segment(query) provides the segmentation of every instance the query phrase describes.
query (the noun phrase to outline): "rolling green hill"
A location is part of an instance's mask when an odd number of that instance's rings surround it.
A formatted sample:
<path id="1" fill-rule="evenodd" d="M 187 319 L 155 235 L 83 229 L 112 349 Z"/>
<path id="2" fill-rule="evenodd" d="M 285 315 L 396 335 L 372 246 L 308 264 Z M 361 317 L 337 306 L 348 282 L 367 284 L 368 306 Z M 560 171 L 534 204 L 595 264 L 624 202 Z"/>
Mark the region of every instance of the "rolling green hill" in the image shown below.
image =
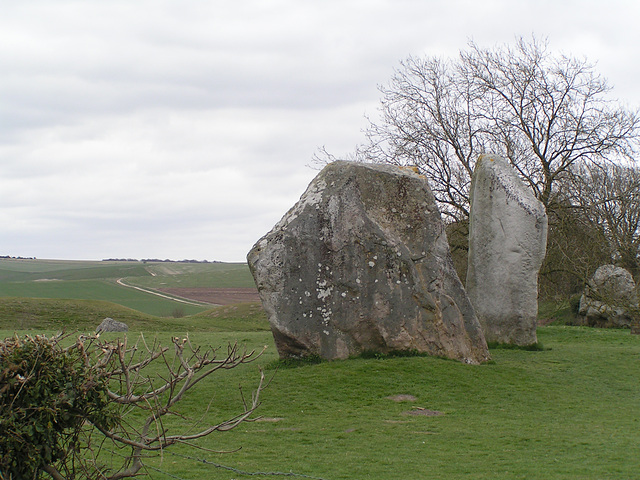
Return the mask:
<path id="1" fill-rule="evenodd" d="M 111 302 L 96 300 L 78 300 L 5 297 L 0 299 L 0 328 L 9 331 L 71 331 L 92 332 L 104 318 L 110 317 L 127 324 L 130 332 L 173 332 L 268 331 L 269 327 L 265 314 L 259 304 L 243 304 L 215 307 L 197 314 L 179 318 L 154 316 Z"/>
<path id="2" fill-rule="evenodd" d="M 0 284 L 8 282 L 52 281 L 71 280 L 83 280 L 145 276 L 150 276 L 144 265 L 134 264 L 117 264 L 97 262 L 52 262 L 35 260 L 23 261 L 1 259 L 0 264 Z"/>
<path id="3" fill-rule="evenodd" d="M 224 288 L 254 288 L 255 284 L 246 263 L 220 263 L 198 264 L 171 262 L 173 263 L 158 263 L 149 264 L 145 267 L 149 275 L 142 275 L 127 278 L 128 282 L 135 285 L 147 288 L 179 287 Z"/>
<path id="4" fill-rule="evenodd" d="M 212 308 L 206 305 L 192 305 L 120 285 L 116 282 L 121 278 L 129 285 L 151 289 L 177 287 L 203 287 L 210 288 L 253 287 L 253 281 L 246 264 L 159 262 L 124 262 L 110 261 L 104 262 L 20 259 L 1 258 L 0 263 L 0 298 L 26 298 L 106 301 L 153 316 L 162 317 L 193 315 Z"/>

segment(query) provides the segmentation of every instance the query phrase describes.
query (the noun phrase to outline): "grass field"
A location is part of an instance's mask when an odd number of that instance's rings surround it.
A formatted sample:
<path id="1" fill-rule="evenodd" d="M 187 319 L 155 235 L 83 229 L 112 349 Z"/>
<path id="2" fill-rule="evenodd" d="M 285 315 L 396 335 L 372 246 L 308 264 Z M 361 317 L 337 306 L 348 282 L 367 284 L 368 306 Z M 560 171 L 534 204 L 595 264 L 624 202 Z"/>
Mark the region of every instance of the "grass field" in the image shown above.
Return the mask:
<path id="1" fill-rule="evenodd" d="M 243 475 L 238 472 L 293 473 L 324 479 L 632 479 L 639 478 L 640 436 L 640 339 L 627 331 L 554 326 L 538 329 L 545 351 L 492 350 L 493 363 L 475 367 L 431 357 L 357 359 L 275 368 L 278 363 L 269 331 L 205 332 L 191 333 L 191 341 L 218 346 L 237 340 L 251 347 L 269 346 L 266 354 L 258 362 L 274 380 L 262 396 L 261 421 L 246 423 L 231 432 L 214 434 L 198 444 L 205 449 L 236 452 L 221 454 L 185 447 L 166 451 L 162 457 L 149 460 L 151 479 L 192 479 L 287 478 L 273 475 Z M 183 404 L 180 412 L 199 423 L 220 420 L 241 410 L 240 383 L 247 394 L 257 383 L 259 364 L 251 364 L 232 371 L 223 372 L 206 382 Z M 399 395 L 413 395 L 413 400 L 398 402 L 390 398 Z M 203 408 L 213 396 L 212 409 L 202 420 Z M 172 330 L 157 334 L 165 342 L 176 332 Z M 442 413 L 436 416 L 419 415 L 429 411 Z M 225 470 L 213 464 L 233 467 L 236 471 Z"/>
<path id="2" fill-rule="evenodd" d="M 192 315 L 206 310 L 211 307 L 192 305 L 174 301 L 117 284 L 117 279 L 123 279 L 127 284 L 152 289 L 166 287 L 254 287 L 253 281 L 246 264 L 209 263 L 205 264 L 175 263 L 109 262 L 96 262 L 14 259 L 0 259 L 0 297 L 13 297 L 51 299 L 75 299 L 109 301 L 150 315 L 162 317 L 174 316 L 178 312 L 182 315 Z"/>
<path id="3" fill-rule="evenodd" d="M 67 269 L 65 282 L 81 291 L 76 283 L 107 282 L 107 277 L 87 278 L 95 266 L 39 265 L 40 272 L 24 266 L 8 268 L 0 263 L 0 335 L 65 331 L 93 332 L 97 320 L 115 311 L 114 318 L 123 319 L 130 325 L 129 339 L 143 333 L 147 339 L 157 337 L 167 345 L 171 336 L 188 334 L 194 343 L 224 347 L 229 342 L 238 341 L 253 349 L 268 345 L 266 353 L 255 363 L 214 375 L 201 384 L 178 408 L 190 425 L 220 421 L 241 411 L 240 384 L 247 394 L 257 384 L 260 366 L 272 380 L 268 389 L 263 392 L 258 421 L 243 424 L 230 432 L 216 433 L 199 442 L 200 450 L 181 445 L 147 461 L 151 479 L 168 479 L 313 478 L 325 480 L 430 479 L 508 480 L 514 479 L 623 480 L 640 478 L 640 338 L 626 330 L 610 330 L 552 325 L 537 329 L 543 351 L 492 349 L 493 362 L 478 367 L 432 357 L 360 358 L 314 364 L 284 365 L 279 362 L 264 313 L 258 304 L 244 304 L 213 308 L 180 318 L 156 316 L 102 300 L 21 298 L 5 295 L 9 284 L 48 283 L 33 278 L 56 278 Z M 224 287 L 221 274 L 231 283 L 247 275 L 246 265 L 218 265 L 207 274 L 205 266 L 189 269 L 187 265 L 159 265 L 173 270 L 133 270 L 131 278 L 156 281 L 164 275 L 167 283 L 198 282 L 188 278 L 192 273 Z M 566 315 L 566 307 L 555 309 L 545 305 L 542 316 Z M 128 265 L 110 265 L 112 275 L 119 276 Z M 93 285 L 86 290 L 105 288 Z"/>
<path id="4" fill-rule="evenodd" d="M 148 270 L 153 275 L 147 276 L 141 276 L 131 279 L 131 283 L 143 287 L 157 288 L 166 287 L 198 287 L 219 288 L 254 287 L 255 284 L 246 263 L 211 263 L 207 264 L 173 263 L 157 263 L 149 265 Z"/>

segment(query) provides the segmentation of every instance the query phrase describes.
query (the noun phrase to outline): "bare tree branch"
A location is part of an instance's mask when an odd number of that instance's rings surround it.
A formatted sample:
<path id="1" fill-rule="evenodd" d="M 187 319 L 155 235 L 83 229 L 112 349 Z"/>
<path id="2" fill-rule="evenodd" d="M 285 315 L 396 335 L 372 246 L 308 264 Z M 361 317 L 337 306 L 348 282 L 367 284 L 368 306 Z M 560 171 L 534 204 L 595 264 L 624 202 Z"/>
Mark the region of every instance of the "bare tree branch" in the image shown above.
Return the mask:
<path id="1" fill-rule="evenodd" d="M 219 349 L 203 348 L 193 345 L 188 336 L 172 338 L 173 352 L 154 341 L 150 346 L 142 336 L 131 346 L 126 336 L 113 342 L 104 341 L 96 336 L 82 336 L 66 350 L 77 350 L 84 366 L 100 374 L 109 384 L 106 394 L 121 413 L 113 429 L 107 423 L 94 423 L 90 417 L 85 418 L 82 427 L 87 439 L 87 455 L 81 458 L 76 451 L 69 451 L 69 462 L 63 464 L 65 472 L 61 472 L 56 465 L 48 465 L 43 469 L 55 480 L 68 480 L 76 477 L 76 469 L 86 478 L 93 478 L 91 471 L 100 472 L 99 479 L 116 480 L 137 476 L 144 466 L 144 453 L 161 451 L 175 444 L 195 445 L 192 442 L 216 432 L 228 431 L 248 420 L 260 404 L 260 394 L 266 386 L 264 374 L 261 370 L 258 384 L 250 399 L 246 399 L 241 389 L 242 410 L 229 418 L 202 427 L 203 417 L 178 431 L 170 431 L 164 419 L 168 415 L 189 421 L 174 409 L 189 391 L 212 374 L 222 369 L 231 369 L 256 360 L 265 352 L 248 351 L 237 344 L 229 344 L 225 355 L 219 356 Z M 104 442 L 94 449 L 91 432 L 97 431 L 116 447 L 129 450 L 121 466 L 115 471 L 108 472 L 97 464 Z M 164 364 L 164 374 L 147 374 L 146 369 L 158 361 Z M 133 410 L 146 412 L 141 420 L 137 414 L 131 418 L 139 418 L 134 424 L 126 420 L 124 413 Z"/>
<path id="2" fill-rule="evenodd" d="M 423 59 L 411 57 L 402 62 L 387 85 L 380 87 L 382 98 L 380 105 L 381 122 L 371 121 L 366 133 L 369 142 L 357 148 L 356 157 L 368 161 L 416 165 L 428 179 L 444 214 L 458 221 L 467 217 L 469 185 L 475 162 L 480 153 L 497 153 L 508 159 L 546 207 L 552 202 L 558 185 L 566 182 L 572 165 L 591 163 L 602 164 L 622 159 L 632 159 L 639 138 L 640 116 L 637 110 L 628 110 L 608 98 L 611 88 L 586 60 L 550 54 L 546 41 L 520 39 L 515 46 L 507 45 L 490 49 L 482 48 L 472 41 L 455 62 L 433 57 Z"/>

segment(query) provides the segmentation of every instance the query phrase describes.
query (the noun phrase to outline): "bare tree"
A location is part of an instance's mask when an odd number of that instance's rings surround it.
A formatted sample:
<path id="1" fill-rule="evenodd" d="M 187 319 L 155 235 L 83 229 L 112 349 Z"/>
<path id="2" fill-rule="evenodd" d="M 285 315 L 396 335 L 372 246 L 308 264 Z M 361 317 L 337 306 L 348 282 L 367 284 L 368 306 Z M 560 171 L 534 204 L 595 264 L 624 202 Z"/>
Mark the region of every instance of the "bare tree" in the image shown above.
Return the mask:
<path id="1" fill-rule="evenodd" d="M 591 165 L 585 165 L 575 170 L 571 191 L 573 204 L 584 211 L 594 227 L 599 229 L 606 239 L 613 254 L 613 261 L 629 271 L 637 281 L 640 276 L 640 171 L 635 166 L 613 165 L 597 166 Z"/>
<path id="2" fill-rule="evenodd" d="M 554 56 L 548 51 L 547 43 L 534 39 L 528 42 L 520 38 L 514 47 L 508 45 L 491 49 L 481 48 L 472 41 L 456 62 L 434 58 L 410 58 L 403 62 L 387 86 L 381 86 L 381 122 L 371 121 L 367 131 L 368 143 L 358 148 L 356 156 L 364 160 L 416 165 L 429 179 L 435 195 L 444 213 L 458 220 L 467 216 L 470 178 L 478 155 L 484 152 L 500 154 L 507 157 L 546 207 L 554 201 L 554 186 L 564 181 L 572 165 L 579 163 L 604 163 L 619 159 L 632 157 L 640 123 L 638 111 L 626 109 L 608 98 L 611 88 L 588 61 L 564 56 Z"/>
<path id="3" fill-rule="evenodd" d="M 100 346 L 102 353 L 96 365 L 99 368 L 105 368 L 111 384 L 115 384 L 118 388 L 108 391 L 109 398 L 117 404 L 142 410 L 147 416 L 138 427 L 129 427 L 120 432 L 99 428 L 102 434 L 114 442 L 130 448 L 130 454 L 126 460 L 127 467 L 109 476 L 108 480 L 116 480 L 135 476 L 142 467 L 143 453 L 162 450 L 177 443 L 188 443 L 218 431 L 229 431 L 250 417 L 259 404 L 259 396 L 264 384 L 264 374 L 261 375 L 259 384 L 250 402 L 244 401 L 242 411 L 233 417 L 203 428 L 196 423 L 185 433 L 169 434 L 163 417 L 174 414 L 176 404 L 183 399 L 186 393 L 211 374 L 221 369 L 231 369 L 256 359 L 255 351 L 248 352 L 239 348 L 238 344 L 229 345 L 226 354 L 219 358 L 213 348 L 202 349 L 194 347 L 188 337 L 172 339 L 174 354 L 172 358 L 167 356 L 168 348 L 155 344 L 150 349 L 144 342 L 144 337 L 140 337 L 142 342 L 129 347 L 126 339 L 114 343 L 104 342 Z M 164 375 L 153 378 L 141 372 L 158 358 L 166 366 Z M 145 353 L 141 356 L 135 356 L 142 346 Z"/>
<path id="4" fill-rule="evenodd" d="M 533 41 L 529 42 L 520 39 L 515 48 L 508 46 L 495 49 L 483 49 L 471 42 L 470 50 L 461 54 L 462 63 L 480 90 L 482 101 L 480 108 L 494 125 L 491 134 L 497 143 L 502 144 L 502 149 L 545 206 L 552 201 L 553 187 L 573 164 L 589 162 L 600 163 L 621 158 L 632 158 L 640 120 L 638 112 L 625 109 L 606 97 L 611 90 L 605 79 L 594 73 L 594 67 L 586 61 L 566 56 L 554 56 L 549 53 L 546 42 Z"/>
<path id="5" fill-rule="evenodd" d="M 397 70 L 388 85 L 379 87 L 383 97 L 381 101 L 382 123 L 371 122 L 366 132 L 368 143 L 358 147 L 356 158 L 400 165 L 410 164 L 419 167 L 421 172 L 426 175 L 444 214 L 456 220 L 468 217 L 468 195 L 471 176 L 476 159 L 485 149 L 487 123 L 475 106 L 479 101 L 472 79 L 465 76 L 460 66 L 449 61 L 435 58 L 424 59 L 411 57 L 401 63 L 401 68 Z"/>
<path id="6" fill-rule="evenodd" d="M 549 299 L 560 300 L 582 291 L 588 280 L 600 265 L 611 263 L 611 252 L 608 241 L 601 228 L 593 222 L 584 209 L 578 207 L 567 199 L 563 201 L 556 200 L 548 210 L 549 222 L 552 226 L 549 230 L 547 241 L 547 252 L 542 266 L 539 273 L 539 290 L 541 297 Z"/>

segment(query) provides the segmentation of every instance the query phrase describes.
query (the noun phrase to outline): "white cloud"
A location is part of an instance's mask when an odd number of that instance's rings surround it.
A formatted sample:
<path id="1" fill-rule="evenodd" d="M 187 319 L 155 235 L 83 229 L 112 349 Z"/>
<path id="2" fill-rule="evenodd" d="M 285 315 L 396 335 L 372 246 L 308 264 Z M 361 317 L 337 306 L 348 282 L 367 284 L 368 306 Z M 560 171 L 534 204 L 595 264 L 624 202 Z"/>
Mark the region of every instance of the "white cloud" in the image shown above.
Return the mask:
<path id="1" fill-rule="evenodd" d="M 247 250 L 294 204 L 316 172 L 307 167 L 317 149 L 323 145 L 340 157 L 363 140 L 364 114 L 376 116 L 377 85 L 386 82 L 399 61 L 409 55 L 455 55 L 472 38 L 484 46 L 511 41 L 519 34 L 549 36 L 552 48 L 589 55 L 632 104 L 639 100 L 635 85 L 639 66 L 633 60 L 639 35 L 633 22 L 639 13 L 634 1 L 613 0 L 603 9 L 594 2 L 512 1 L 332 0 L 313 2 L 291 0 L 217 2 L 154 0 L 136 1 L 57 1 L 0 2 L 0 188 L 1 254 L 64 258 L 145 257 L 243 260 Z"/>

